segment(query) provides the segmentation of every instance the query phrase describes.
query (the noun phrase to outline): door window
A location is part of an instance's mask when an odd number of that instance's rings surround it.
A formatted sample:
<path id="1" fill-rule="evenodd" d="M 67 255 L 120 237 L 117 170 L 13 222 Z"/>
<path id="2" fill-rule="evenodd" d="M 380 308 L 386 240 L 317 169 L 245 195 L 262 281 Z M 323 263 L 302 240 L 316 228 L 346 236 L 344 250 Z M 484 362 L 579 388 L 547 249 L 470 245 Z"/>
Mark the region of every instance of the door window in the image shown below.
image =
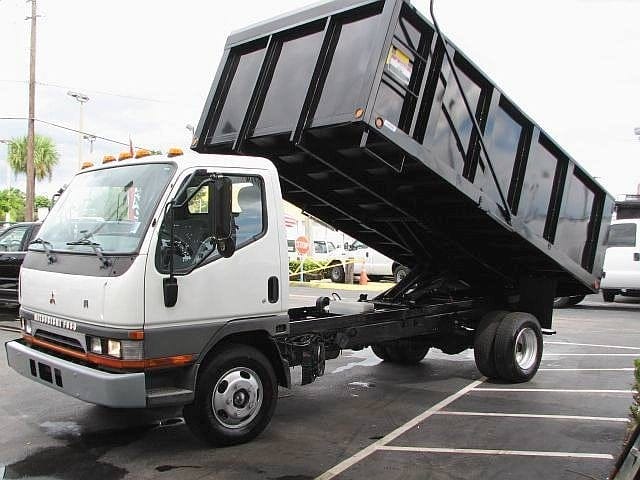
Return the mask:
<path id="1" fill-rule="evenodd" d="M 16 252 L 23 250 L 23 241 L 29 227 L 27 224 L 23 226 L 18 226 L 7 230 L 0 235 L 0 251 Z"/>
<path id="2" fill-rule="evenodd" d="M 210 186 L 205 186 L 197 192 L 185 206 L 174 209 L 174 249 L 173 260 L 175 272 L 187 273 L 204 261 L 208 262 L 219 257 L 216 251 L 216 245 L 212 235 L 213 229 L 212 218 L 209 214 L 209 204 Z M 237 250 L 249 244 L 263 236 L 266 230 L 266 214 L 264 206 L 264 190 L 262 180 L 256 176 L 230 176 L 232 183 L 232 234 Z M 156 257 L 156 265 L 159 271 L 165 274 L 168 270 L 169 260 L 168 252 L 170 233 L 170 216 L 166 215 L 161 227 Z M 204 176 L 195 176 L 180 198 L 176 198 L 176 203 L 180 203 L 193 194 L 204 179 Z"/>
<path id="3" fill-rule="evenodd" d="M 611 225 L 608 233 L 607 246 L 612 247 L 636 247 L 636 237 L 637 225 L 634 223 L 622 223 L 620 224 L 615 224 Z"/>
<path id="4" fill-rule="evenodd" d="M 327 248 L 325 243 L 324 242 L 316 241 L 314 243 L 314 249 L 315 253 L 317 253 L 322 254 L 327 253 Z"/>

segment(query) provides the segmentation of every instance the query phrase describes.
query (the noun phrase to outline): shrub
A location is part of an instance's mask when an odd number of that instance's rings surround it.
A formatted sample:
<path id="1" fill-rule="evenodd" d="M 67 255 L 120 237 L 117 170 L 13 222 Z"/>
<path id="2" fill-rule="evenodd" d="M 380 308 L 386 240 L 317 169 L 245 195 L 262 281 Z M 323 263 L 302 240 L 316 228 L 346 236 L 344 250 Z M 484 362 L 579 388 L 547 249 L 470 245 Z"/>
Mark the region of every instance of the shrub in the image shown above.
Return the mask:
<path id="1" fill-rule="evenodd" d="M 328 262 L 314 259 L 312 258 L 306 258 L 304 261 L 304 279 L 305 281 L 325 278 L 326 270 L 322 269 L 327 265 Z M 298 280 L 299 278 L 300 266 L 300 260 L 290 260 L 289 265 L 290 280 Z"/>
<path id="2" fill-rule="evenodd" d="M 640 424 L 640 360 L 636 359 L 634 362 L 635 364 L 635 368 L 634 377 L 635 375 L 634 392 L 633 396 L 634 402 L 630 408 L 631 412 L 631 430 Z"/>

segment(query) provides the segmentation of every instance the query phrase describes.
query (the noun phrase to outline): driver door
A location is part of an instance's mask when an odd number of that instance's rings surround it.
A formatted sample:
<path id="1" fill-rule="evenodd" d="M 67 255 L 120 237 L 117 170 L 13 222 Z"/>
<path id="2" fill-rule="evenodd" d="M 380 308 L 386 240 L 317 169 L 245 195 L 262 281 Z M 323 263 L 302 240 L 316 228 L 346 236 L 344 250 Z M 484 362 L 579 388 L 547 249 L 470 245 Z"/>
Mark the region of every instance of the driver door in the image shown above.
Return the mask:
<path id="1" fill-rule="evenodd" d="M 230 320 L 273 315 L 282 311 L 281 295 L 270 295 L 275 278 L 278 285 L 287 280 L 280 278 L 281 253 L 277 220 L 277 216 L 268 214 L 274 201 L 273 196 L 260 172 L 243 174 L 224 174 L 232 180 L 233 204 L 233 235 L 236 250 L 232 257 L 224 259 L 209 241 L 212 229 L 207 190 L 200 191 L 182 208 L 176 209 L 174 217 L 174 234 L 176 251 L 173 257 L 178 287 L 178 299 L 175 306 L 166 308 L 163 298 L 163 279 L 168 277 L 168 261 L 167 252 L 170 223 L 167 217 L 158 222 L 148 257 L 145 290 L 145 330 L 184 329 L 184 334 L 194 328 L 202 335 L 210 336 Z M 203 179 L 197 176 L 192 179 L 176 202 L 180 202 L 192 194 Z"/>

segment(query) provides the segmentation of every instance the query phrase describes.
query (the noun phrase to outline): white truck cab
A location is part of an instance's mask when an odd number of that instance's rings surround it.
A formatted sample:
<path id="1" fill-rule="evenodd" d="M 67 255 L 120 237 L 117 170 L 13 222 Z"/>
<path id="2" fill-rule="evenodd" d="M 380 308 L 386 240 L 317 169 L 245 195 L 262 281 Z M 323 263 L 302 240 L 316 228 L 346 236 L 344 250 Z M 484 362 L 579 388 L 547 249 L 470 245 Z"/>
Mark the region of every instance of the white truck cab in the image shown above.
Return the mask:
<path id="1" fill-rule="evenodd" d="M 626 219 L 622 220 L 613 220 L 609 229 L 607 239 L 607 249 L 605 255 L 601 286 L 604 301 L 613 302 L 617 294 L 622 294 L 628 296 L 640 296 L 640 219 Z"/>
<path id="2" fill-rule="evenodd" d="M 190 154 L 170 158 L 156 156 L 98 166 L 78 173 L 45 220 L 37 239 L 31 244 L 20 274 L 20 296 L 23 339 L 6 344 L 9 365 L 26 377 L 87 402 L 114 407 L 143 407 L 190 403 L 196 400 L 194 384 L 198 367 L 219 339 L 246 334 L 249 343 L 262 345 L 261 352 L 280 358 L 272 339 L 287 332 L 288 275 L 286 241 L 278 175 L 270 161 L 261 158 Z M 232 419 L 244 410 L 254 413 L 265 389 L 277 390 L 277 383 L 288 385 L 289 373 L 282 362 L 274 362 L 275 384 L 258 386 L 257 376 L 231 371 L 223 380 L 242 387 L 242 398 L 217 410 L 237 437 L 243 424 Z M 230 234 L 223 249 L 213 236 L 221 195 L 217 193 L 221 178 L 226 181 L 231 211 Z"/>

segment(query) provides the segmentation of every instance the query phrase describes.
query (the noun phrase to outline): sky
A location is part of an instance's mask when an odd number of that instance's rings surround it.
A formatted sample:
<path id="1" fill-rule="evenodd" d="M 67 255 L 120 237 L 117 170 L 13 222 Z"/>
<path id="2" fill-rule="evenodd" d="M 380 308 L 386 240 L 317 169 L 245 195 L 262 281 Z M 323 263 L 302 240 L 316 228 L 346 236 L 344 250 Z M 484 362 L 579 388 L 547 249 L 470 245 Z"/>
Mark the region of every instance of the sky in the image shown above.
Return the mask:
<path id="1" fill-rule="evenodd" d="M 82 92 L 91 98 L 84 106 L 84 131 L 121 142 L 164 151 L 173 146 L 188 148 L 191 136 L 185 125 L 196 125 L 221 57 L 226 38 L 231 31 L 316 2 L 300 0 L 236 1 L 232 2 L 206 1 L 111 0 L 107 2 L 70 0 L 38 0 L 36 118 L 76 129 L 79 124 L 79 103 L 67 95 L 68 90 Z M 633 129 L 640 126 L 640 0 L 436 0 L 435 11 L 443 32 L 513 100 L 613 195 L 636 193 L 640 179 L 640 142 Z M 26 135 L 26 120 L 2 120 L 9 117 L 28 117 L 29 25 L 30 4 L 20 0 L 0 0 L 0 140 Z M 70 180 L 78 167 L 78 134 L 36 122 L 36 133 L 52 136 L 58 147 L 60 161 L 51 181 L 38 182 L 35 193 L 49 196 Z M 6 163 L 7 147 L 0 143 L 0 189 L 10 185 L 24 189 L 25 177 L 9 175 Z M 129 148 L 99 139 L 93 145 L 94 160 Z M 424 13 L 429 9 L 427 0 L 412 3 Z M 90 143 L 83 141 L 83 159 L 88 160 Z"/>

